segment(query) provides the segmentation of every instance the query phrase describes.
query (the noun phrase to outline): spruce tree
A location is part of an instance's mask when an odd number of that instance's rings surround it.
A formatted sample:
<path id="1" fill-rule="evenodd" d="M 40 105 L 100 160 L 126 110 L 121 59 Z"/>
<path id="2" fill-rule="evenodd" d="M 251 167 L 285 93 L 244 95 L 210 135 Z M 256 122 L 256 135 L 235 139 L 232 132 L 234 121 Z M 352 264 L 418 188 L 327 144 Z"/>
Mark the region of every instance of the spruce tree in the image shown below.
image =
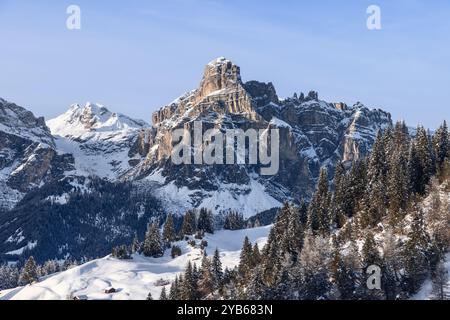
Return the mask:
<path id="1" fill-rule="evenodd" d="M 443 166 L 447 157 L 449 156 L 450 149 L 449 134 L 448 127 L 446 121 L 439 127 L 439 128 L 436 132 L 433 138 L 433 147 L 435 155 L 437 170 L 442 171 Z"/>
<path id="2" fill-rule="evenodd" d="M 329 274 L 327 262 L 330 256 L 328 239 L 319 236 L 315 236 L 311 233 L 308 233 L 305 237 L 304 247 L 301 253 L 297 272 L 299 275 L 300 298 L 304 300 L 316 300 L 325 298 L 329 290 L 331 285 L 329 281 L 330 276 Z"/>
<path id="3" fill-rule="evenodd" d="M 387 300 L 395 300 L 397 297 L 400 290 L 401 267 L 401 253 L 394 234 L 391 230 L 387 230 L 385 234 L 384 240 L 383 247 L 382 286 Z"/>
<path id="4" fill-rule="evenodd" d="M 362 250 L 362 277 L 359 289 L 359 295 L 361 295 L 361 298 L 365 300 L 378 300 L 382 299 L 383 295 L 382 291 L 375 289 L 369 289 L 368 284 L 369 276 L 368 271 L 370 266 L 376 266 L 382 269 L 383 263 L 376 241 L 372 232 L 368 232 L 366 236 L 364 244 Z"/>
<path id="5" fill-rule="evenodd" d="M 136 232 L 135 234 L 132 245 L 132 251 L 133 255 L 135 253 L 139 253 L 141 249 L 141 244 L 138 238 L 138 236 Z"/>
<path id="6" fill-rule="evenodd" d="M 433 162 L 433 158 L 431 145 L 429 137 L 427 131 L 423 127 L 419 126 L 417 130 L 416 146 L 417 150 L 417 154 L 419 162 L 419 166 L 420 188 L 419 192 L 422 196 L 425 192 L 425 188 L 429 182 L 431 177 L 434 173 Z"/>
<path id="7" fill-rule="evenodd" d="M 342 257 L 339 246 L 335 245 L 333 256 L 330 269 L 332 278 L 337 291 L 337 296 L 335 297 L 339 300 L 350 300 L 354 298 L 357 283 L 357 279 L 356 270 L 353 269 L 351 264 L 346 263 L 346 258 Z"/>
<path id="8" fill-rule="evenodd" d="M 428 271 L 428 262 L 427 249 L 430 243 L 430 239 L 424 225 L 423 213 L 420 209 L 414 208 L 412 225 L 411 226 L 411 230 L 408 235 L 408 239 L 403 247 L 402 255 L 404 260 L 404 275 L 406 290 L 409 294 L 413 294 L 417 292 L 427 275 Z"/>
<path id="9" fill-rule="evenodd" d="M 240 256 L 240 261 L 238 269 L 240 275 L 244 283 L 245 283 L 249 280 L 251 272 L 254 266 L 253 263 L 253 249 L 248 237 L 245 237 L 243 245 Z"/>
<path id="10" fill-rule="evenodd" d="M 247 290 L 245 294 L 245 298 L 248 300 L 265 300 L 269 298 L 268 295 L 269 291 L 264 281 L 262 274 L 262 272 L 258 271 L 251 274 L 249 280 L 249 284 Z"/>
<path id="11" fill-rule="evenodd" d="M 280 255 L 285 255 L 291 262 L 295 262 L 301 250 L 303 242 L 303 227 L 301 223 L 300 211 L 293 205 L 285 202 L 285 204 L 278 214 L 274 226 L 274 231 L 277 236 L 278 245 L 280 250 Z"/>
<path id="12" fill-rule="evenodd" d="M 329 186 L 327 170 L 323 168 L 320 173 L 318 186 L 316 191 L 310 204 L 308 212 L 308 222 L 309 226 L 314 232 L 318 232 L 324 235 L 329 234 L 330 230 L 331 221 L 330 208 L 330 204 L 331 196 L 329 192 Z"/>
<path id="13" fill-rule="evenodd" d="M 167 216 L 166 221 L 164 225 L 163 232 L 163 239 L 168 245 L 176 240 L 176 233 L 174 225 L 173 215 L 169 213 Z"/>
<path id="14" fill-rule="evenodd" d="M 266 285 L 272 287 L 276 285 L 279 276 L 282 269 L 282 264 L 285 257 L 284 257 L 280 248 L 280 243 L 275 227 L 270 231 L 267 243 L 263 250 L 262 268 L 263 274 L 263 279 Z"/>
<path id="15" fill-rule="evenodd" d="M 150 224 L 147 232 L 145 238 L 142 248 L 143 254 L 148 257 L 152 257 L 156 258 L 160 257 L 164 254 L 164 250 L 163 245 L 161 238 L 160 231 L 157 224 L 155 223 L 151 223 L 153 224 Z"/>
<path id="16" fill-rule="evenodd" d="M 163 287 L 161 291 L 160 298 L 159 300 L 163 301 L 168 300 L 167 294 L 166 291 L 166 287 Z"/>
<path id="17" fill-rule="evenodd" d="M 214 233 L 214 222 L 213 215 L 211 211 L 204 208 L 203 207 L 200 211 L 197 225 L 197 229 L 202 232 L 212 234 Z"/>
<path id="18" fill-rule="evenodd" d="M 28 285 L 38 280 L 37 266 L 33 256 L 30 256 L 21 272 L 19 282 L 24 285 Z"/>
<path id="19" fill-rule="evenodd" d="M 411 144 L 408 155 L 408 172 L 409 184 L 408 182 L 409 188 L 409 194 L 420 194 L 423 192 L 424 188 L 422 184 L 422 171 L 415 140 Z"/>
<path id="20" fill-rule="evenodd" d="M 179 283 L 179 279 L 177 275 L 175 279 L 172 283 L 170 288 L 169 299 L 175 301 L 180 300 L 179 290 L 180 292 Z"/>
<path id="21" fill-rule="evenodd" d="M 364 208 L 361 223 L 362 221 L 363 227 L 374 227 L 379 223 L 386 214 L 387 198 L 385 189 L 386 185 L 386 178 L 388 167 L 386 153 L 386 146 L 389 140 L 385 136 L 389 136 L 389 132 L 383 135 L 380 131 L 376 138 L 373 148 L 369 158 L 369 162 L 367 174 L 367 184 L 364 199 Z"/>
<path id="22" fill-rule="evenodd" d="M 381 265 L 382 259 L 381 259 L 378 247 L 375 240 L 374 236 L 372 232 L 368 232 L 366 236 L 362 250 L 362 254 L 363 268 L 365 269 L 372 265 L 382 266 Z"/>
<path id="23" fill-rule="evenodd" d="M 195 280 L 195 275 L 194 275 L 192 263 L 189 261 L 184 274 L 183 280 L 181 286 L 181 300 L 187 300 L 185 301 L 196 300 L 197 298 L 197 284 Z"/>
<path id="24" fill-rule="evenodd" d="M 216 247 L 216 249 L 213 256 L 212 263 L 211 268 L 212 266 L 212 272 L 214 283 L 214 284 L 218 289 L 221 285 L 223 280 L 223 270 L 222 263 L 220 259 L 220 254 L 218 249 Z"/>
<path id="25" fill-rule="evenodd" d="M 361 207 L 361 203 L 364 196 L 367 185 L 367 163 L 368 159 L 362 159 L 354 162 L 350 171 L 348 179 L 348 186 L 347 193 L 348 191 L 347 201 L 349 201 L 349 205 L 350 211 L 348 215 L 349 217 L 353 217 L 356 213 L 360 211 Z"/>
<path id="26" fill-rule="evenodd" d="M 259 247 L 257 243 L 256 242 L 253 248 L 253 263 L 256 267 L 257 266 L 261 263 L 262 259 L 260 249 L 259 251 Z"/>
<path id="27" fill-rule="evenodd" d="M 409 186 L 408 171 L 407 160 L 403 153 L 395 151 L 393 156 L 391 158 L 389 171 L 387 181 L 387 192 L 389 200 L 389 208 L 390 212 L 391 222 L 395 224 L 399 222 L 403 217 L 403 213 L 406 208 L 408 202 L 409 194 Z"/>
<path id="28" fill-rule="evenodd" d="M 200 280 L 198 285 L 198 289 L 200 294 L 203 298 L 208 296 L 209 295 L 213 292 L 215 288 L 215 284 L 214 277 L 212 271 L 211 263 L 209 259 L 205 254 L 202 261 Z"/>
<path id="29" fill-rule="evenodd" d="M 308 205 L 303 198 L 300 202 L 299 208 L 298 209 L 298 213 L 300 218 L 300 222 L 302 226 L 306 226 L 308 221 Z"/>
<path id="30" fill-rule="evenodd" d="M 192 210 L 188 210 L 190 211 L 187 211 L 184 217 L 181 232 L 183 236 L 189 236 L 193 235 L 197 231 L 196 222 L 196 212 Z"/>
<path id="31" fill-rule="evenodd" d="M 336 167 L 335 171 L 334 180 L 334 192 L 332 205 L 333 213 L 333 221 L 334 225 L 338 228 L 342 228 L 345 222 L 345 217 L 351 215 L 351 211 L 348 192 L 346 174 L 345 168 L 341 162 L 339 162 Z"/>

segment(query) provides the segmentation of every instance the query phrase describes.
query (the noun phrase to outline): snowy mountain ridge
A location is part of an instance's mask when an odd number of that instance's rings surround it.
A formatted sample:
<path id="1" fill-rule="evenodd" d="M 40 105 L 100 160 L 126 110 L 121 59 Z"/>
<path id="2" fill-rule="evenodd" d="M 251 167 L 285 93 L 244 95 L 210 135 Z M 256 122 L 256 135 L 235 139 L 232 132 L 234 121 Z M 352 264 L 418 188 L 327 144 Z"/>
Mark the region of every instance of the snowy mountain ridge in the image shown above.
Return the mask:
<path id="1" fill-rule="evenodd" d="M 93 104 L 88 102 L 84 107 L 77 104 L 72 105 L 67 112 L 57 117 L 46 122 L 55 138 L 56 150 L 62 154 L 73 154 L 75 159 L 76 175 L 88 176 L 92 175 L 112 180 L 116 180 L 125 172 L 130 169 L 129 160 L 130 162 L 129 152 L 135 141 L 140 131 L 150 126 L 142 120 L 136 120 L 124 115 L 112 112 L 102 105 L 98 104 Z"/>
<path id="2" fill-rule="evenodd" d="M 114 113 L 110 111 L 103 105 L 87 102 L 84 107 L 77 104 L 73 104 L 66 113 L 48 121 L 47 124 L 54 136 L 59 136 L 81 141 L 111 141 L 109 140 L 119 141 L 128 135 L 126 134 L 150 126 L 143 121 L 132 119 L 122 114 Z"/>

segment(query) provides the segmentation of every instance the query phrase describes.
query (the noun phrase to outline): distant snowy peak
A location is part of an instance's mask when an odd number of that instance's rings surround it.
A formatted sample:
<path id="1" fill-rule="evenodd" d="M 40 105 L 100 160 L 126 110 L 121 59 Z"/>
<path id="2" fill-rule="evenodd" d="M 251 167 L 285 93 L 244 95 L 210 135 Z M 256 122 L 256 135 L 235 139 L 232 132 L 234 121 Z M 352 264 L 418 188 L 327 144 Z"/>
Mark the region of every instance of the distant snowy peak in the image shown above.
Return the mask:
<path id="1" fill-rule="evenodd" d="M 131 151 L 140 133 L 151 126 L 141 120 L 136 120 L 122 114 L 112 112 L 102 105 L 87 102 L 84 106 L 77 104 L 72 105 L 68 111 L 58 117 L 47 122 L 48 126 L 55 137 L 57 150 L 61 154 L 72 154 L 75 159 L 76 175 L 93 175 L 113 180 L 117 179 L 130 168 L 130 162 L 134 157 L 140 157 Z"/>
<path id="2" fill-rule="evenodd" d="M 121 114 L 112 112 L 102 105 L 87 102 L 83 107 L 78 104 L 73 104 L 67 112 L 51 120 L 46 122 L 53 135 L 63 137 L 84 141 L 91 140 L 95 141 L 99 140 L 122 139 L 131 133 L 142 129 L 148 127 L 147 123 L 141 120 L 136 120 Z"/>

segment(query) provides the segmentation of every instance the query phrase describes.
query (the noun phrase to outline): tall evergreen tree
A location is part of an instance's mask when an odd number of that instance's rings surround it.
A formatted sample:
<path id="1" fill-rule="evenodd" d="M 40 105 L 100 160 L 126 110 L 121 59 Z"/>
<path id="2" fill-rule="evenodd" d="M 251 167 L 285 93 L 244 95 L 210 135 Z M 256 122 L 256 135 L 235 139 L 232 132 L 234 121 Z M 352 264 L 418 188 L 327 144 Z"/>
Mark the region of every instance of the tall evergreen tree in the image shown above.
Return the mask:
<path id="1" fill-rule="evenodd" d="M 223 278 L 223 270 L 222 263 L 220 259 L 220 253 L 217 247 L 214 253 L 211 266 L 212 268 L 212 272 L 214 283 L 214 284 L 217 288 L 221 286 Z"/>
<path id="2" fill-rule="evenodd" d="M 265 283 L 262 274 L 262 272 L 255 272 L 250 275 L 250 276 L 248 288 L 245 294 L 245 298 L 249 300 L 264 300 L 268 298 L 269 291 L 268 288 Z"/>
<path id="3" fill-rule="evenodd" d="M 389 200 L 389 206 L 391 221 L 395 223 L 399 222 L 403 217 L 403 213 L 406 208 L 408 202 L 409 194 L 409 188 L 408 169 L 407 160 L 402 152 L 394 151 L 390 161 L 390 167 L 387 180 L 387 192 Z"/>
<path id="4" fill-rule="evenodd" d="M 202 208 L 200 211 L 197 225 L 197 229 L 202 232 L 212 234 L 214 233 L 214 221 L 212 212 L 208 209 Z"/>
<path id="5" fill-rule="evenodd" d="M 350 198 L 347 180 L 346 171 L 342 163 L 340 161 L 336 166 L 334 178 L 334 191 L 332 207 L 333 213 L 333 221 L 334 225 L 338 228 L 342 228 L 345 223 L 345 218 L 351 216 L 351 203 L 349 199 Z"/>
<path id="6" fill-rule="evenodd" d="M 336 299 L 341 300 L 349 300 L 354 298 L 357 284 L 357 276 L 355 271 L 352 266 L 347 263 L 345 257 L 342 257 L 339 246 L 335 245 L 333 256 L 331 263 L 331 275 L 335 286 L 337 291 Z"/>
<path id="7" fill-rule="evenodd" d="M 319 232 L 323 235 L 329 234 L 330 230 L 331 221 L 330 208 L 330 204 L 331 196 L 329 190 L 328 174 L 326 169 L 322 169 L 320 173 L 318 187 L 316 192 L 314 195 L 309 207 L 308 220 L 309 227 L 315 232 Z"/>
<path id="8" fill-rule="evenodd" d="M 347 201 L 349 201 L 349 206 L 351 210 L 348 215 L 349 217 L 353 217 L 356 213 L 360 211 L 361 207 L 362 200 L 366 190 L 367 186 L 367 159 L 361 159 L 354 162 L 350 171 L 348 179 L 348 194 Z"/>
<path id="9" fill-rule="evenodd" d="M 388 169 L 386 153 L 386 145 L 390 140 L 385 136 L 389 136 L 389 132 L 384 135 L 380 132 L 379 132 L 375 141 L 369 160 L 367 175 L 367 185 L 364 197 L 364 209 L 361 221 L 364 227 L 373 227 L 380 222 L 386 213 L 387 202 L 387 198 L 385 190 L 386 178 Z"/>
<path id="10" fill-rule="evenodd" d="M 147 232 L 145 238 L 142 248 L 143 254 L 148 257 L 152 257 L 156 258 L 161 257 L 164 253 L 164 247 L 161 238 L 160 231 L 158 227 L 157 223 L 154 223 L 150 224 Z"/>
<path id="11" fill-rule="evenodd" d="M 423 193 L 424 189 L 422 177 L 422 171 L 420 161 L 417 150 L 416 142 L 414 140 L 410 146 L 408 157 L 408 174 L 409 184 L 408 182 L 409 188 L 409 193 L 414 194 L 419 194 Z"/>
<path id="12" fill-rule="evenodd" d="M 198 284 L 198 288 L 199 292 L 202 297 L 206 297 L 212 293 L 213 293 L 214 289 L 215 289 L 214 284 L 214 277 L 212 271 L 211 263 L 209 259 L 205 254 L 202 261 L 200 280 Z"/>
<path id="13" fill-rule="evenodd" d="M 427 132 L 423 127 L 419 126 L 417 130 L 416 147 L 419 165 L 420 188 L 419 193 L 421 194 L 425 194 L 425 188 L 429 182 L 431 177 L 434 173 L 433 162 L 433 157 L 430 139 Z"/>
<path id="14" fill-rule="evenodd" d="M 374 236 L 372 232 L 368 232 L 366 237 L 364 243 L 362 250 L 362 256 L 363 268 L 365 269 L 370 266 L 372 265 L 376 265 L 381 266 L 382 261 Z"/>
<path id="15" fill-rule="evenodd" d="M 163 232 L 163 239 L 168 245 L 176 240 L 176 231 L 175 231 L 173 215 L 169 213 L 167 216 L 166 221 L 164 225 Z"/>
<path id="16" fill-rule="evenodd" d="M 181 287 L 181 300 L 187 300 L 185 301 L 196 300 L 197 298 L 197 285 L 193 269 L 192 263 L 189 261 L 184 274 L 183 281 Z"/>
<path id="17" fill-rule="evenodd" d="M 301 253 L 298 266 L 299 292 L 301 300 L 317 300 L 326 298 L 328 292 L 331 286 L 329 280 L 328 261 L 330 254 L 327 239 L 320 236 L 315 236 L 311 233 L 308 233 L 305 237 L 304 247 Z"/>
<path id="18" fill-rule="evenodd" d="M 383 296 L 382 291 L 378 290 L 377 289 L 373 290 L 368 287 L 369 274 L 367 274 L 370 266 L 376 266 L 382 269 L 383 263 L 376 241 L 372 232 L 368 232 L 362 249 L 362 277 L 359 289 L 359 295 L 365 300 L 380 300 Z"/>
<path id="19" fill-rule="evenodd" d="M 433 147 L 435 155 L 436 161 L 436 165 L 439 171 L 441 171 L 445 162 L 446 158 L 450 155 L 450 149 L 449 134 L 448 127 L 446 121 L 438 128 L 433 138 Z"/>
<path id="20" fill-rule="evenodd" d="M 428 271 L 428 263 L 427 248 L 429 247 L 430 239 L 424 225 L 423 213 L 420 209 L 414 208 L 413 216 L 413 220 L 410 231 L 408 235 L 408 239 L 403 247 L 403 251 L 402 255 L 404 260 L 404 275 L 406 290 L 408 293 L 413 294 L 417 292 L 427 275 Z"/>
<path id="21" fill-rule="evenodd" d="M 284 255 L 291 262 L 295 262 L 301 250 L 303 243 L 303 227 L 301 223 L 301 218 L 299 210 L 293 205 L 286 202 L 281 210 L 278 213 L 274 226 L 274 229 L 277 236 L 278 245 L 280 250 L 280 255 Z"/>
<path id="22" fill-rule="evenodd" d="M 132 253 L 139 253 L 141 249 L 141 244 L 138 237 L 137 233 L 135 233 L 135 234 L 132 245 L 131 250 L 132 248 Z"/>
<path id="23" fill-rule="evenodd" d="M 254 265 L 257 266 L 261 263 L 262 259 L 260 249 L 259 251 L 259 247 L 257 243 L 255 243 L 255 245 L 253 247 L 253 257 Z"/>
<path id="24" fill-rule="evenodd" d="M 385 234 L 383 246 L 383 250 L 382 282 L 382 286 L 387 300 L 394 300 L 398 297 L 400 281 L 401 273 L 401 268 L 402 268 L 399 257 L 401 257 L 401 253 L 393 232 L 391 230 L 387 230 Z"/>
<path id="25" fill-rule="evenodd" d="M 270 232 L 267 243 L 264 248 L 263 252 L 262 267 L 260 270 L 262 270 L 264 283 L 269 286 L 273 286 L 276 284 L 282 268 L 282 259 L 285 257 L 281 257 L 281 251 L 279 245 L 279 241 L 274 227 Z M 248 274 L 249 265 L 251 265 L 251 261 L 250 263 L 245 263 L 244 268 Z M 249 252 L 251 249 L 251 245 L 249 246 L 244 244 L 244 248 L 247 248 L 245 252 Z M 246 257 L 251 254 L 245 254 Z M 244 258 L 247 260 L 250 258 Z M 248 281 L 248 275 L 247 278 Z"/>
<path id="26" fill-rule="evenodd" d="M 159 300 L 163 301 L 168 300 L 167 294 L 166 291 L 166 287 L 163 287 L 161 291 L 160 298 Z"/>
<path id="27" fill-rule="evenodd" d="M 34 282 L 38 280 L 37 266 L 33 256 L 30 256 L 21 272 L 19 282 L 24 285 L 32 284 Z"/>
<path id="28" fill-rule="evenodd" d="M 240 257 L 240 261 L 238 269 L 244 283 L 248 283 L 247 282 L 250 278 L 251 273 L 254 266 L 253 263 L 253 249 L 248 237 L 245 237 L 243 246 L 241 252 Z"/>
<path id="29" fill-rule="evenodd" d="M 178 276 L 176 276 L 174 282 L 173 281 L 170 288 L 169 299 L 175 301 L 180 300 L 180 296 L 179 294 L 180 290 L 179 285 L 179 280 Z"/>
<path id="30" fill-rule="evenodd" d="M 183 236 L 189 236 L 193 235 L 197 231 L 196 220 L 196 213 L 194 210 L 190 210 L 188 211 L 187 211 L 184 217 L 181 232 Z"/>

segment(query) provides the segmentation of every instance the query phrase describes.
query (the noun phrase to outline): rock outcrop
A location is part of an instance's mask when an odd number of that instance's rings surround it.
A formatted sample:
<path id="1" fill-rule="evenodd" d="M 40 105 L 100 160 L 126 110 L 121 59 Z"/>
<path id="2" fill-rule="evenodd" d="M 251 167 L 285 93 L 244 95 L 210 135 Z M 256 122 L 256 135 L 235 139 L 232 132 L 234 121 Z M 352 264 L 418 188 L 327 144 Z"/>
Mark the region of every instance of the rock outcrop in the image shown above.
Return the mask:
<path id="1" fill-rule="evenodd" d="M 273 83 L 263 83 L 256 81 L 242 82 L 239 66 L 224 58 L 219 58 L 209 63 L 206 67 L 199 88 L 188 93 L 153 114 L 153 128 L 140 135 L 134 149 L 147 152 L 147 158 L 125 175 L 127 179 L 146 181 L 153 181 L 162 198 L 173 204 L 170 209 L 183 211 L 185 208 L 206 206 L 218 212 L 235 209 L 251 215 L 287 200 L 308 199 L 312 194 L 321 167 L 327 167 L 331 178 L 337 161 L 351 162 L 367 154 L 370 150 L 377 132 L 391 126 L 391 115 L 381 110 L 372 110 L 359 103 L 350 107 L 343 103 L 330 103 L 320 100 L 317 92 L 311 91 L 307 94 L 296 94 L 292 97 L 282 100 L 278 97 Z M 258 166 L 200 166 L 190 165 L 176 166 L 171 163 L 170 158 L 172 151 L 172 130 L 182 128 L 192 131 L 195 121 L 202 121 L 203 130 L 214 128 L 224 131 L 228 129 L 259 129 L 278 128 L 280 133 L 280 172 L 274 177 L 264 177 L 258 174 Z M 257 188 L 260 196 L 270 200 L 263 205 L 253 203 L 252 195 Z"/>

